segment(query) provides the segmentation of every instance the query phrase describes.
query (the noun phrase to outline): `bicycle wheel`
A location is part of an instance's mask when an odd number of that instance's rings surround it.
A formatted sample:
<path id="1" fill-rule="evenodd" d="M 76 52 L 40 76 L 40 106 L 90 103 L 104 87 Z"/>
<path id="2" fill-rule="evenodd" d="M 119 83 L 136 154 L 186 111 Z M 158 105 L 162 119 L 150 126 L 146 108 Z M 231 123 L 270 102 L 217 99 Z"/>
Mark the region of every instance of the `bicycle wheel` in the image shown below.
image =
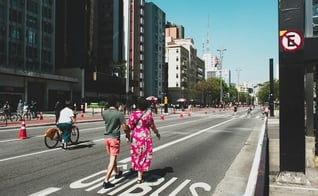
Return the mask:
<path id="1" fill-rule="evenodd" d="M 77 144 L 79 139 L 79 130 L 77 126 L 73 126 L 72 129 L 70 137 L 70 142 L 73 144 Z"/>
<path id="2" fill-rule="evenodd" d="M 18 116 L 17 114 L 11 114 L 10 119 L 12 121 L 17 121 L 19 117 Z"/>
<path id="3" fill-rule="evenodd" d="M 25 120 L 26 120 L 30 121 L 31 119 L 31 114 L 30 113 L 26 113 L 24 116 Z"/>
<path id="4" fill-rule="evenodd" d="M 44 137 L 44 142 L 47 147 L 51 149 L 51 148 L 55 148 L 60 140 L 61 137 L 57 128 L 48 128 L 50 129 L 46 130 Z"/>
<path id="5" fill-rule="evenodd" d="M 7 118 L 5 114 L 1 113 L 0 114 L 0 123 L 4 123 L 5 126 L 7 126 Z"/>

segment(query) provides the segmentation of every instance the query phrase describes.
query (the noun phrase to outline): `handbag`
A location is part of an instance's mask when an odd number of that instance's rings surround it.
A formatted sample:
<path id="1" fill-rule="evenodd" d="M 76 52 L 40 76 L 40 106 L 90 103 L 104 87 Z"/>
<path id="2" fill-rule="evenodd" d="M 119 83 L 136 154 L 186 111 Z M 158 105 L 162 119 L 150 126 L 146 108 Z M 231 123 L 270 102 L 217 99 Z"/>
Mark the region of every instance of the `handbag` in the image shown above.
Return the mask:
<path id="1" fill-rule="evenodd" d="M 135 129 L 140 120 L 144 115 L 146 112 L 144 112 L 138 119 L 134 124 L 134 129 L 131 130 L 133 131 Z M 131 143 L 132 139 L 132 135 L 130 132 L 130 136 L 129 140 Z"/>

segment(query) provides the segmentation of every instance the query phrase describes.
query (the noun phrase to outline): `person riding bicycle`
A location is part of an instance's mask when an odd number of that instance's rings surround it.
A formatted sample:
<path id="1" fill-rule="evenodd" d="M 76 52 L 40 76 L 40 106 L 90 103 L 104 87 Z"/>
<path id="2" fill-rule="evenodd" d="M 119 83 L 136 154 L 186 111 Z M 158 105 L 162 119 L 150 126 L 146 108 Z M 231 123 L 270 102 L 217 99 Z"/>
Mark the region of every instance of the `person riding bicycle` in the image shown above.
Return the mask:
<path id="1" fill-rule="evenodd" d="M 6 101 L 3 107 L 3 112 L 4 110 L 5 115 L 10 116 L 11 112 L 11 108 L 9 103 L 10 102 Z"/>
<path id="2" fill-rule="evenodd" d="M 57 126 L 62 132 L 62 145 L 63 149 L 67 150 L 67 144 L 70 140 L 70 136 L 71 134 L 72 128 L 74 121 L 74 113 L 72 109 L 72 106 L 70 101 L 66 101 L 65 103 L 65 107 L 60 111 L 59 120 L 58 118 Z"/>

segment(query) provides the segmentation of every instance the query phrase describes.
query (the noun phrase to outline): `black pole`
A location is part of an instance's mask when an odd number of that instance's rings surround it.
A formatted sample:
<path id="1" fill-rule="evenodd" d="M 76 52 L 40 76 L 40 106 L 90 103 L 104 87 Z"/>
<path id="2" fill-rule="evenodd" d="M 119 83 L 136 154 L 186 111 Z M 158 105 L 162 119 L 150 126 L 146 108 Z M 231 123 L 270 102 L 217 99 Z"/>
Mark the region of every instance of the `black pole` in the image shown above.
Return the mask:
<path id="1" fill-rule="evenodd" d="M 304 105 L 304 49 L 303 45 L 304 25 L 304 10 L 305 0 L 280 0 L 278 5 L 279 11 L 279 68 L 280 112 L 280 127 L 279 131 L 280 139 L 280 171 L 305 172 L 305 154 Z"/>
<path id="2" fill-rule="evenodd" d="M 274 105 L 274 88 L 273 73 L 273 59 L 271 58 L 269 59 L 270 75 L 270 91 L 269 100 L 270 116 L 273 117 L 274 115 L 274 108 L 275 110 Z"/>

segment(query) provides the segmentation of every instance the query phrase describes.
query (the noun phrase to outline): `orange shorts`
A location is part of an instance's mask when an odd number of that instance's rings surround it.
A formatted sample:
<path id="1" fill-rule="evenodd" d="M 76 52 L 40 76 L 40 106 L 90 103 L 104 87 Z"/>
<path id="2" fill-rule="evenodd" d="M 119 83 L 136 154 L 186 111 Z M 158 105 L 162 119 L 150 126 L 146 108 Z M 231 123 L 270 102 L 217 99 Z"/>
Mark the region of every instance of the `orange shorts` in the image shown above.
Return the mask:
<path id="1" fill-rule="evenodd" d="M 104 141 L 106 150 L 109 155 L 115 156 L 119 155 L 120 145 L 120 140 L 115 139 L 111 138 L 105 138 Z"/>

